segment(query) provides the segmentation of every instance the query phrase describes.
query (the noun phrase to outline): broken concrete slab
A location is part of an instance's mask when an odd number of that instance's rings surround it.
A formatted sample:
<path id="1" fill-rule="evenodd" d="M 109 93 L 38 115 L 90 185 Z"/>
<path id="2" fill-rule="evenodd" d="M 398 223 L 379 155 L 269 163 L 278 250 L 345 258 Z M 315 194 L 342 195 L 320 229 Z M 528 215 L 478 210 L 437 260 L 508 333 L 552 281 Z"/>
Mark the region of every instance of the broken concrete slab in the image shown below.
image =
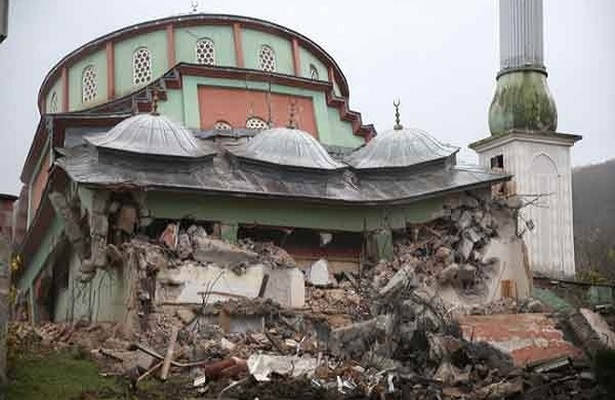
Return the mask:
<path id="1" fill-rule="evenodd" d="M 568 318 L 568 323 L 578 339 L 582 344 L 585 350 L 592 355 L 596 354 L 598 351 L 608 349 L 615 349 L 615 333 L 610 328 L 607 322 L 598 314 L 588 309 L 582 308 Z"/>
<path id="2" fill-rule="evenodd" d="M 287 269 L 267 269 L 266 273 L 268 277 L 263 297 L 275 301 L 284 307 L 293 308 L 303 308 L 305 305 L 305 293 L 306 293 L 304 277 L 303 273 L 297 268 L 289 268 Z"/>
<path id="3" fill-rule="evenodd" d="M 383 342 L 392 329 L 393 320 L 391 316 L 387 315 L 381 315 L 370 320 L 360 322 L 332 330 L 329 337 L 328 346 L 330 353 L 341 358 L 359 358 L 369 351 L 376 342 Z"/>
<path id="4" fill-rule="evenodd" d="M 379 292 L 380 296 L 384 296 L 383 297 L 396 292 L 411 285 L 413 280 L 414 276 L 413 268 L 409 266 L 405 266 L 396 272 L 396 273 Z"/>
<path id="5" fill-rule="evenodd" d="M 327 286 L 333 283 L 329 273 L 328 263 L 326 259 L 319 259 L 311 265 L 308 274 L 308 280 L 312 285 L 317 286 Z"/>
<path id="6" fill-rule="evenodd" d="M 191 239 L 193 248 L 193 259 L 202 263 L 213 263 L 222 266 L 233 266 L 240 263 L 249 263 L 256 262 L 257 258 L 257 254 L 253 252 L 243 249 L 233 244 L 222 241 L 223 240 L 214 239 L 202 234 L 203 230 L 198 230 L 191 235 Z"/>
<path id="7" fill-rule="evenodd" d="M 259 264 L 247 267 L 242 275 L 238 275 L 227 269 L 215 266 L 202 266 L 192 262 L 186 262 L 177 268 L 163 270 L 159 272 L 157 279 L 160 288 L 157 292 L 157 299 L 158 303 L 175 304 L 201 304 L 203 300 L 203 295 L 207 295 L 209 303 L 235 298 L 245 298 L 252 299 L 259 296 L 265 273 L 265 267 Z"/>
<path id="8" fill-rule="evenodd" d="M 473 242 L 469 239 L 465 237 L 463 237 L 458 247 L 458 253 L 460 254 L 464 261 L 469 259 L 470 256 L 474 247 L 474 242 Z"/>

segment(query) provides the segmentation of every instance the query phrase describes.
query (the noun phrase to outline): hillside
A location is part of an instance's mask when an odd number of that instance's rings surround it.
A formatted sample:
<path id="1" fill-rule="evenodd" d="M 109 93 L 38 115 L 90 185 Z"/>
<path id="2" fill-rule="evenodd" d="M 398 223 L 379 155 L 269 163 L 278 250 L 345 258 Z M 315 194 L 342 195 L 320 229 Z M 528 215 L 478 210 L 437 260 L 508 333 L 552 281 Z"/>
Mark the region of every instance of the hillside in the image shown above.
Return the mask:
<path id="1" fill-rule="evenodd" d="M 572 182 L 576 263 L 578 272 L 593 270 L 610 279 L 615 281 L 615 159 L 603 163 L 576 168 L 572 172 Z"/>

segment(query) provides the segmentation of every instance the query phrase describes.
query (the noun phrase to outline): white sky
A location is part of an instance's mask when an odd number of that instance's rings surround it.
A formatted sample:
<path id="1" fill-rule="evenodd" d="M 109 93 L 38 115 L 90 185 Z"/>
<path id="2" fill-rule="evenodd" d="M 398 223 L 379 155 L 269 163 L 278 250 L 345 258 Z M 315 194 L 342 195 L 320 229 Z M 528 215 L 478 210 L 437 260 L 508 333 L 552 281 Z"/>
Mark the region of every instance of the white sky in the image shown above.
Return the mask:
<path id="1" fill-rule="evenodd" d="M 392 99 L 401 98 L 403 123 L 429 131 L 440 140 L 462 147 L 461 160 L 473 162 L 477 159 L 466 145 L 488 135 L 487 112 L 494 92 L 498 61 L 496 0 L 382 0 L 375 2 L 340 0 L 311 0 L 303 2 L 275 0 L 200 0 L 202 12 L 237 14 L 261 18 L 284 25 L 313 39 L 335 58 L 349 81 L 352 108 L 362 113 L 364 123 L 374 123 L 379 131 L 389 129 L 393 123 Z M 190 0 L 55 0 L 10 0 L 9 36 L 0 46 L 0 141 L 3 151 L 0 161 L 0 193 L 19 193 L 19 175 L 39 118 L 36 106 L 38 89 L 45 75 L 57 61 L 80 45 L 118 28 L 152 19 L 190 11 Z M 574 166 L 599 162 L 615 157 L 615 0 L 545 0 L 545 58 L 549 76 L 549 86 L 555 98 L 559 115 L 558 132 L 582 134 L 584 138 L 572 150 Z"/>

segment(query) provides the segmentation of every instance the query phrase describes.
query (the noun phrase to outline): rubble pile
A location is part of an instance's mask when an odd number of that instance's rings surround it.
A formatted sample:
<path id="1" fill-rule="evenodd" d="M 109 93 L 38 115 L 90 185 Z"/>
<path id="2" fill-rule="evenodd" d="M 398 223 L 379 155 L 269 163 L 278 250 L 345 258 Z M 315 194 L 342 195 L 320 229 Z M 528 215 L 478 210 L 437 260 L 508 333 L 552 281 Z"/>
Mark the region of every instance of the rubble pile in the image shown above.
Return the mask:
<path id="1" fill-rule="evenodd" d="M 128 284 L 124 322 L 111 325 L 68 324 L 39 326 L 34 333 L 46 344 L 56 346 L 75 345 L 87 348 L 106 369 L 127 375 L 137 387 L 143 379 L 154 377 L 164 381 L 173 374 L 191 378 L 195 398 L 264 399 L 294 398 L 439 399 L 588 399 L 599 391 L 588 365 L 561 358 L 523 369 L 515 366 L 510 355 L 488 344 L 465 339 L 455 317 L 455 308 L 443 294 L 448 290 L 463 296 L 478 296 L 486 306 L 464 310 L 473 313 L 536 311 L 541 305 L 537 302 L 504 300 L 489 303 L 489 281 L 495 277 L 497 261 L 488 248 L 493 240 L 511 235 L 511 227 L 498 222 L 513 211 L 505 203 L 482 204 L 477 199 L 468 198 L 447 209 L 443 217 L 427 224 L 419 225 L 395 236 L 393 260 L 363 266 L 358 273 L 343 272 L 334 277 L 329 273 L 326 260 L 318 260 L 309 271 L 301 271 L 288 252 L 273 245 L 244 240 L 235 245 L 208 235 L 204 228 L 194 225 L 184 231 L 178 224 L 169 224 L 157 241 L 139 237 L 116 248 L 122 259 Z"/>

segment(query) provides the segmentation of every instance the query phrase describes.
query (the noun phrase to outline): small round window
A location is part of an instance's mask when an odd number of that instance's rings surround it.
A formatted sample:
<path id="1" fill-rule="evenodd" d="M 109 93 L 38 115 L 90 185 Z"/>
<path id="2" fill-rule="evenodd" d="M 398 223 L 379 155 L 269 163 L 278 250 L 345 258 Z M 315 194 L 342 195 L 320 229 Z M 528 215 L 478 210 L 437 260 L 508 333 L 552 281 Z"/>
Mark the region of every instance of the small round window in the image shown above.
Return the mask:
<path id="1" fill-rule="evenodd" d="M 246 122 L 246 128 L 251 129 L 259 130 L 263 130 L 268 128 L 268 126 L 267 122 L 260 118 L 256 117 L 250 117 Z"/>
<path id="2" fill-rule="evenodd" d="M 230 131 L 232 130 L 232 127 L 228 122 L 224 121 L 218 121 L 214 123 L 213 128 L 214 130 Z"/>

